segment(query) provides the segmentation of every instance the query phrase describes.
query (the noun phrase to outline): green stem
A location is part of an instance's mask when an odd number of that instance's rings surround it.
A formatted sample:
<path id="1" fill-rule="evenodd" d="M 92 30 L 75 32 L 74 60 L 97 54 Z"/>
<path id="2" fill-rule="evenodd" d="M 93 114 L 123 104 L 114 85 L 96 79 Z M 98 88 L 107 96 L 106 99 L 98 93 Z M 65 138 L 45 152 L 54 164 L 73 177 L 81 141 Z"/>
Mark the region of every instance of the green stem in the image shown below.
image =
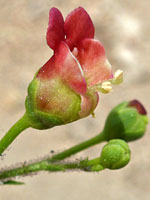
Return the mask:
<path id="1" fill-rule="evenodd" d="M 73 163 L 51 163 L 50 164 L 49 159 L 37 162 L 31 163 L 33 164 L 23 165 L 17 168 L 9 169 L 7 170 L 6 168 L 5 170 L 0 172 L 0 179 L 2 182 L 7 179 L 16 177 L 17 176 L 26 175 L 40 171 L 45 171 L 54 172 L 61 171 L 74 170 L 89 171 L 90 172 L 95 171 L 91 168 L 95 165 L 100 165 L 99 160 L 101 159 L 97 158 L 96 159 L 90 160 L 84 160 L 77 162 Z M 100 171 L 104 169 L 102 166 L 96 171 Z"/>
<path id="2" fill-rule="evenodd" d="M 74 146 L 75 147 L 69 148 L 69 149 L 62 152 L 53 156 L 49 161 L 53 162 L 65 159 L 65 158 L 70 157 L 70 156 L 75 154 L 90 147 L 105 141 L 105 136 L 103 132 L 101 132 L 101 133 L 90 139 L 79 144 Z"/>
<path id="3" fill-rule="evenodd" d="M 54 171 L 62 171 L 64 170 L 63 166 L 59 165 L 52 165 L 50 164 L 46 161 L 41 161 L 43 162 L 38 162 L 27 165 L 26 166 L 22 165 L 21 167 L 8 170 L 1 171 L 0 174 L 0 180 L 7 179 L 5 178 L 10 178 L 18 176 L 30 174 L 36 172 L 45 170 Z"/>
<path id="4" fill-rule="evenodd" d="M 30 127 L 28 118 L 26 114 L 22 117 L 22 118 L 15 123 L 5 135 L 0 141 L 0 156 L 6 149 L 15 139 L 22 131 Z"/>
<path id="5" fill-rule="evenodd" d="M 0 172 L 0 180 L 6 179 L 7 178 L 11 178 L 16 176 L 25 175 L 36 172 L 45 170 L 46 171 L 64 171 L 68 170 L 79 169 L 83 171 L 100 171 L 104 169 L 100 163 L 100 158 L 98 158 L 91 160 L 83 160 L 78 163 L 56 163 L 54 162 L 62 160 L 85 149 L 105 141 L 105 137 L 103 131 L 102 133 L 90 139 L 75 146 L 50 158 L 44 159 L 41 161 L 35 162 L 31 164 L 27 165 L 22 165 L 21 167 L 8 170 L 7 169 L 3 171 Z"/>

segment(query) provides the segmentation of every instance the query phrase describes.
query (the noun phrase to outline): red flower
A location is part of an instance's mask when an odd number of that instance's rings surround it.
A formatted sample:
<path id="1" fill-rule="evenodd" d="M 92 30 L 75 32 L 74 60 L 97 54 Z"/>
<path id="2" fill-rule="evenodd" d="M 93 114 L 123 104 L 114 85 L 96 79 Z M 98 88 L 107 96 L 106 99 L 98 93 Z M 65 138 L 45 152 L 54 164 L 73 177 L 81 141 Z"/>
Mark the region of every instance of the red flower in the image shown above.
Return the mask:
<path id="1" fill-rule="evenodd" d="M 110 65 L 108 63 L 103 45 L 98 41 L 93 39 L 94 37 L 94 27 L 92 22 L 88 14 L 83 8 L 79 7 L 70 13 L 66 18 L 64 23 L 63 16 L 57 8 L 51 8 L 49 15 L 49 23 L 47 33 L 47 42 L 50 47 L 54 50 L 54 55 L 41 69 L 38 74 L 38 77 L 42 78 L 47 79 L 51 78 L 52 74 L 52 70 L 55 75 L 59 75 L 66 83 L 66 79 L 69 86 L 78 93 L 83 95 L 86 94 L 87 89 L 87 85 L 92 86 L 99 83 L 112 78 L 112 73 Z M 52 69 L 52 64 L 55 65 Z"/>
<path id="2" fill-rule="evenodd" d="M 79 7 L 71 12 L 64 21 L 62 14 L 57 8 L 51 8 L 49 15 L 49 21 L 46 38 L 47 40 L 47 44 L 54 50 L 54 54 L 42 68 L 38 72 L 35 78 L 38 83 L 36 97 L 36 103 L 35 107 L 40 111 L 50 113 L 59 116 L 64 117 L 63 122 L 70 122 L 93 113 L 94 110 L 98 102 L 98 98 L 97 91 L 108 92 L 111 90 L 111 82 L 114 83 L 121 82 L 122 78 L 122 72 L 118 71 L 117 77 L 113 78 L 111 67 L 106 57 L 105 50 L 102 44 L 98 41 L 94 39 L 94 26 L 88 14 L 83 8 Z M 76 117 L 71 118 L 70 108 L 74 113 L 73 109 L 75 109 Z M 75 96 L 78 97 L 79 102 L 72 105 Z M 69 108 L 69 113 L 67 116 L 67 111 Z M 78 106 L 74 105 L 78 103 Z"/>

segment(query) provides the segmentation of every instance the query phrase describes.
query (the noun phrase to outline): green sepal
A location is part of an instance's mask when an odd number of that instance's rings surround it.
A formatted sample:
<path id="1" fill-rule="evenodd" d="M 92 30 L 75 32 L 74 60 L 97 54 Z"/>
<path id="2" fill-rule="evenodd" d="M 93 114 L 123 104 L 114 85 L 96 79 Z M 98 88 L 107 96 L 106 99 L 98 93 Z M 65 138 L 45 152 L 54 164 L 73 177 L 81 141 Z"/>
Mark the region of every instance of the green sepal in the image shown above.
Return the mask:
<path id="1" fill-rule="evenodd" d="M 97 172 L 102 171 L 100 170 L 104 170 L 104 167 L 100 164 L 95 165 L 91 166 L 90 171 Z"/>
<path id="2" fill-rule="evenodd" d="M 57 113 L 57 111 L 55 115 L 55 107 L 53 111 L 48 111 L 40 110 L 37 105 L 37 95 L 39 91 L 39 89 L 43 83 L 37 78 L 34 78 L 32 82 L 29 84 L 28 91 L 28 95 L 26 98 L 26 103 L 25 101 L 26 108 L 26 112 L 30 122 L 31 126 L 32 127 L 38 129 L 46 129 L 59 125 L 63 125 L 79 119 L 80 118 L 79 113 L 81 109 L 81 99 L 80 95 L 79 95 L 74 92 L 64 84 L 58 79 L 56 79 L 56 84 L 59 88 L 60 87 L 58 92 L 60 92 L 65 95 L 72 99 L 71 103 L 66 110 L 62 113 Z M 60 100 L 60 105 L 61 103 L 61 98 Z"/>
<path id="3" fill-rule="evenodd" d="M 28 91 L 28 96 L 26 98 L 25 104 L 26 108 L 26 112 L 29 118 L 31 125 L 32 128 L 41 129 L 47 129 L 55 126 L 61 124 L 63 124 L 63 121 L 57 116 L 51 114 L 43 113 L 37 110 L 36 105 L 36 96 L 38 88 L 38 87 L 40 83 L 35 77 L 32 82 L 29 84 Z"/>

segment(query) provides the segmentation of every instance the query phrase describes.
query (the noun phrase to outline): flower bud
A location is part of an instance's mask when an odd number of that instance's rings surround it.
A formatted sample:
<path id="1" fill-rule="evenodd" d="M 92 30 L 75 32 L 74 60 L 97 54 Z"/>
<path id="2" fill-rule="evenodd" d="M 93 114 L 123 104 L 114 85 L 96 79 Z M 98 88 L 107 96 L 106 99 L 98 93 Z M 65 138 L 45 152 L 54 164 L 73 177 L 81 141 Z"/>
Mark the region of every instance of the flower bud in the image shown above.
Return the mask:
<path id="1" fill-rule="evenodd" d="M 118 139 L 113 139 L 115 140 L 110 140 L 109 143 L 104 146 L 101 153 L 100 160 L 101 165 L 105 168 L 112 169 L 118 169 L 123 167 L 128 164 L 128 163 L 130 160 L 130 151 L 129 147 L 125 141 Z"/>
<path id="2" fill-rule="evenodd" d="M 132 141 L 142 137 L 144 135 L 148 121 L 147 114 L 146 116 L 146 111 L 142 104 L 138 101 L 136 100 L 132 100 L 134 101 L 127 102 L 123 102 L 112 109 L 112 110 L 109 114 L 106 120 L 103 132 L 104 132 L 105 136 L 105 138 L 108 142 L 111 139 L 122 139 L 126 141 Z"/>

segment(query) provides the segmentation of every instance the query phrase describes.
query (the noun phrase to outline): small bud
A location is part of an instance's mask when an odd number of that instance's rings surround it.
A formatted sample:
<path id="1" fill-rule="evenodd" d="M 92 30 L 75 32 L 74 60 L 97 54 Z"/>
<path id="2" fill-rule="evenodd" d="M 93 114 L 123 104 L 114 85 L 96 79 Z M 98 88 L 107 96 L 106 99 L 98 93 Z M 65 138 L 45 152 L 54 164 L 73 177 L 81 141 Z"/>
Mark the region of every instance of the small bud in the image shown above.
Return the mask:
<path id="1" fill-rule="evenodd" d="M 119 139 L 116 139 L 109 141 L 109 143 L 104 146 L 101 153 L 100 161 L 101 165 L 105 168 L 112 169 L 118 169 L 123 167 L 128 164 L 128 163 L 130 160 L 130 151 L 129 147 L 125 141 Z"/>
<path id="2" fill-rule="evenodd" d="M 143 136 L 145 132 L 147 123 L 148 123 L 148 119 L 146 113 L 146 111 L 142 104 L 138 101 L 136 100 L 135 100 L 128 102 L 124 102 L 116 106 L 109 114 L 106 120 L 105 126 L 103 131 L 105 135 L 106 140 L 108 141 L 111 139 L 122 139 L 126 141 L 132 141 L 137 139 Z"/>

